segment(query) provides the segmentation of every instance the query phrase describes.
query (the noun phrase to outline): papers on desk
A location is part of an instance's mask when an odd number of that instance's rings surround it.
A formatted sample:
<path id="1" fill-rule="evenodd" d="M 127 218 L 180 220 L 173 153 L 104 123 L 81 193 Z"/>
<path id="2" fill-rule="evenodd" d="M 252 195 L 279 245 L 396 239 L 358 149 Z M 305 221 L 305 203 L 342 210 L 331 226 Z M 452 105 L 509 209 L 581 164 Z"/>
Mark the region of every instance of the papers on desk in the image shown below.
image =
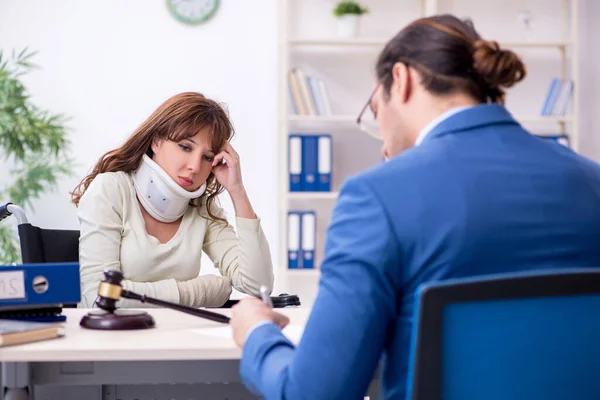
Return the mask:
<path id="1" fill-rule="evenodd" d="M 228 326 L 224 326 L 222 327 L 215 327 L 195 329 L 191 330 L 193 332 L 200 335 L 210 336 L 228 339 L 233 341 L 232 329 Z M 294 345 L 298 344 L 302 335 L 304 328 L 303 326 L 290 324 L 282 330 L 283 333 Z"/>

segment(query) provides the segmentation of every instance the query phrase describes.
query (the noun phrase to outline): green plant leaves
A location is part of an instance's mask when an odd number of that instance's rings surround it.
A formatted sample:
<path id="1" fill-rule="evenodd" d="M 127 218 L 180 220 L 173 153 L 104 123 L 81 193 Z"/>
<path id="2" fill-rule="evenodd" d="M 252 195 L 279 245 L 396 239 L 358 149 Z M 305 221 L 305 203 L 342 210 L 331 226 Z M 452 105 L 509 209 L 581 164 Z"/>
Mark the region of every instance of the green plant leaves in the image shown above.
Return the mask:
<path id="1" fill-rule="evenodd" d="M 355 1 L 348 0 L 346 1 L 340 1 L 336 6 L 333 11 L 334 17 L 340 17 L 344 15 L 361 15 L 365 14 L 369 12 L 368 8 L 361 6 L 359 2 Z"/>
<path id="2" fill-rule="evenodd" d="M 33 200 L 40 198 L 43 194 L 55 189 L 60 179 L 71 174 L 74 165 L 69 153 L 68 129 L 66 124 L 68 119 L 64 114 L 52 113 L 35 106 L 20 77 L 37 67 L 32 60 L 36 53 L 25 48 L 19 52 L 12 51 L 12 57 L 8 60 L 0 50 L 0 152 L 5 160 L 12 166 L 10 170 L 10 182 L 2 191 L 0 187 L 0 199 L 11 202 L 24 208 L 32 208 Z M 15 230 L 7 225 L 0 226 L 0 263 L 12 263 L 18 261 L 19 257 L 18 243 Z"/>
<path id="3" fill-rule="evenodd" d="M 3 251 L 0 251 L 0 264 L 5 265 L 9 265 L 19 261 L 20 255 L 19 245 L 15 235 L 13 226 L 5 225 L 0 225 L 0 249 Z"/>

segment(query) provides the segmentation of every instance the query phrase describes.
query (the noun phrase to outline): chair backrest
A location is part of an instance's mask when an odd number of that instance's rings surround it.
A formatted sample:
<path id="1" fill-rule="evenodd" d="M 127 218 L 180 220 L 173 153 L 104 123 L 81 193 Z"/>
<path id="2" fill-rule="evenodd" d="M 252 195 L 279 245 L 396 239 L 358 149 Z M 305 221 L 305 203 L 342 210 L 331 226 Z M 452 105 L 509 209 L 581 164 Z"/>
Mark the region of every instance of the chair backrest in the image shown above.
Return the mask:
<path id="1" fill-rule="evenodd" d="M 45 263 L 79 262 L 79 240 L 80 232 L 77 230 L 61 230 L 43 229 L 27 223 L 18 224 L 18 230 L 20 242 L 22 261 L 24 264 Z M 76 308 L 78 304 L 63 304 L 63 308 Z"/>
<path id="2" fill-rule="evenodd" d="M 79 262 L 79 240 L 80 232 L 76 230 L 59 230 L 43 229 L 27 223 L 18 225 L 21 251 L 23 263 L 42 263 L 65 262 Z"/>
<path id="3" fill-rule="evenodd" d="M 408 399 L 418 400 L 531 399 L 567 399 L 590 400 L 600 398 L 600 317 L 600 272 L 596 270 L 567 271 L 459 280 L 424 285 L 418 290 L 408 378 Z"/>

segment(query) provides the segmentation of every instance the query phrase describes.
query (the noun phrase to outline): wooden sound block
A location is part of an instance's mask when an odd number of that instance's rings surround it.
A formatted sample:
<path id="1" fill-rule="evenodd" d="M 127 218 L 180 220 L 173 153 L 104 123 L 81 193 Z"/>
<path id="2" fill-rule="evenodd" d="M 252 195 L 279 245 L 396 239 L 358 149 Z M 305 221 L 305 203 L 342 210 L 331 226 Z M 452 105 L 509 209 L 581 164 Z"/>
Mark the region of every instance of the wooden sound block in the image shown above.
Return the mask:
<path id="1" fill-rule="evenodd" d="M 108 312 L 100 309 L 91 311 L 81 319 L 80 324 L 81 327 L 89 329 L 104 330 L 130 330 L 147 329 L 155 327 L 155 321 L 151 315 L 144 311 L 134 310 L 126 310 L 118 309 L 113 312 Z"/>

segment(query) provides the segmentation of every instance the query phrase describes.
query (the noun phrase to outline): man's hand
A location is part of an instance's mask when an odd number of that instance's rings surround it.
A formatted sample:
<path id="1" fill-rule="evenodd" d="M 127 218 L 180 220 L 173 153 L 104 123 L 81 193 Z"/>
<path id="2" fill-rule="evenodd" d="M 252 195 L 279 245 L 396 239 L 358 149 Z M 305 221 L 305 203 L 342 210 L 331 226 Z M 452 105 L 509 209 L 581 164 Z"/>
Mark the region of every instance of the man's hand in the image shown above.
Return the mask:
<path id="1" fill-rule="evenodd" d="M 275 312 L 270 308 L 265 305 L 262 301 L 256 298 L 248 298 L 242 300 L 232 308 L 232 316 L 230 322 L 233 332 L 233 337 L 237 345 L 243 349 L 248 332 L 256 325 L 262 322 L 273 322 L 281 328 L 283 328 L 289 323 L 289 319 L 285 316 Z"/>

